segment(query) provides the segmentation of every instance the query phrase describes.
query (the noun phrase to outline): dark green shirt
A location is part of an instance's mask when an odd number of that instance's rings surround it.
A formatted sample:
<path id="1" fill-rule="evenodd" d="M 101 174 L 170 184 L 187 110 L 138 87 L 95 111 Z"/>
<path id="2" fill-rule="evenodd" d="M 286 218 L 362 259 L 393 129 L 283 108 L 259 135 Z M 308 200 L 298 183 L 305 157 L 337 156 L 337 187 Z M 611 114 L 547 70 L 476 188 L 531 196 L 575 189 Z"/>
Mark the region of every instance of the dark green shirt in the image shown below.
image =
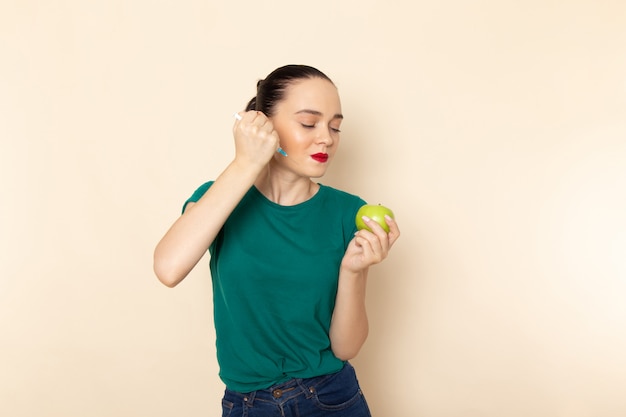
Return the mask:
<path id="1" fill-rule="evenodd" d="M 211 255 L 210 266 L 213 285 L 214 311 L 217 353 L 221 378 L 229 389 L 241 392 L 263 389 L 291 378 L 307 378 L 335 372 L 342 368 L 343 362 L 334 356 L 330 348 L 329 331 L 336 294 L 340 264 L 346 249 L 356 231 L 355 220 L 356 212 L 365 202 L 361 198 L 321 184 L 319 191 L 309 200 L 294 206 L 282 206 L 269 201 L 254 186 L 249 190 L 230 216 L 209 249 Z M 209 182 L 200 186 L 187 202 L 197 202 L 213 183 Z"/>

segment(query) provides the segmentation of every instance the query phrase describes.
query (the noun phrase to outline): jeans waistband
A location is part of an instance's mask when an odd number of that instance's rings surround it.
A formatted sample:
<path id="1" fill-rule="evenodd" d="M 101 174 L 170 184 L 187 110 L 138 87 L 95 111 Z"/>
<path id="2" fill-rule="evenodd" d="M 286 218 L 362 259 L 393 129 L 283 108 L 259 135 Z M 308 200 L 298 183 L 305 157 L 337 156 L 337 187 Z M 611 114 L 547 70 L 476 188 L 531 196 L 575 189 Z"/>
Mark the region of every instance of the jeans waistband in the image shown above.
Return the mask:
<path id="1" fill-rule="evenodd" d="M 251 406 L 257 401 L 286 401 L 296 396 L 304 394 L 308 398 L 314 395 L 316 387 L 337 373 L 308 378 L 293 378 L 287 381 L 271 386 L 267 388 L 247 393 L 241 393 L 230 390 L 231 394 L 234 394 L 242 398 L 245 403 Z M 343 368 L 338 373 L 347 370 L 351 366 L 347 361 Z"/>

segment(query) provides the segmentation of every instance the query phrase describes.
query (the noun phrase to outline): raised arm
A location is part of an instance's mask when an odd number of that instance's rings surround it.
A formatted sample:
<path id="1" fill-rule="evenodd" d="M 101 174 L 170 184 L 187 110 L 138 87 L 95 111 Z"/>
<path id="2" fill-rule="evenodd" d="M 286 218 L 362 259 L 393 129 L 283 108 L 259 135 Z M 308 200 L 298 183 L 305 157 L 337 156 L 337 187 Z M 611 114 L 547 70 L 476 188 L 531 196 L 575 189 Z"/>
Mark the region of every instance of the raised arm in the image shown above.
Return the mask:
<path id="1" fill-rule="evenodd" d="M 182 281 L 201 259 L 229 216 L 262 171 L 276 151 L 279 141 L 272 124 L 262 113 L 252 111 L 244 114 L 242 120 L 236 121 L 233 130 L 236 152 L 235 158 L 219 176 L 201 199 L 196 203 L 189 203 L 183 215 L 176 220 L 157 245 L 154 254 L 154 270 L 158 279 L 168 287 L 173 287 Z"/>

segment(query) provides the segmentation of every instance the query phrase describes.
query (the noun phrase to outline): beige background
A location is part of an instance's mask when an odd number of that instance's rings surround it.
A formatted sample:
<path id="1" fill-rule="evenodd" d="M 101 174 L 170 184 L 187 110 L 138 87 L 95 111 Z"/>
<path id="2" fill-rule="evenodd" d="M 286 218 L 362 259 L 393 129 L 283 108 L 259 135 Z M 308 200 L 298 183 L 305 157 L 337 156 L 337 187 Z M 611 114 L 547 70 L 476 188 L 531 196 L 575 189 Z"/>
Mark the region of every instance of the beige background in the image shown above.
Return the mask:
<path id="1" fill-rule="evenodd" d="M 232 157 L 231 115 L 248 101 L 258 78 L 285 63 L 308 63 L 328 73 L 339 87 L 345 115 L 340 153 L 324 182 L 394 208 L 404 234 L 387 262 L 373 269 L 368 298 L 372 335 L 354 363 L 375 416 L 473 417 L 623 417 L 626 413 L 626 5 L 622 0 L 526 1 L 295 1 L 1 0 L 0 13 L 0 415 L 9 417 L 218 416 L 223 387 L 217 376 L 207 259 L 174 291 L 159 284 L 151 271 L 152 250 L 190 193 L 203 181 L 214 178 Z"/>

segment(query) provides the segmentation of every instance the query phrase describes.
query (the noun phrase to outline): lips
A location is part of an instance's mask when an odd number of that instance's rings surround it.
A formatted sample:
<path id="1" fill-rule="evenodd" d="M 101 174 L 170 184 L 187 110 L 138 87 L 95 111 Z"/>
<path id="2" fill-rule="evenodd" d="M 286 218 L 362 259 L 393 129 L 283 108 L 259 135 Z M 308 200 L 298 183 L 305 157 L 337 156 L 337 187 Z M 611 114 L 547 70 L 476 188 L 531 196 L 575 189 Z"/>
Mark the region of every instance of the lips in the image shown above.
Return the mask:
<path id="1" fill-rule="evenodd" d="M 317 153 L 312 155 L 311 154 L 311 158 L 318 162 L 323 163 L 327 162 L 328 158 L 328 154 L 326 153 Z"/>

